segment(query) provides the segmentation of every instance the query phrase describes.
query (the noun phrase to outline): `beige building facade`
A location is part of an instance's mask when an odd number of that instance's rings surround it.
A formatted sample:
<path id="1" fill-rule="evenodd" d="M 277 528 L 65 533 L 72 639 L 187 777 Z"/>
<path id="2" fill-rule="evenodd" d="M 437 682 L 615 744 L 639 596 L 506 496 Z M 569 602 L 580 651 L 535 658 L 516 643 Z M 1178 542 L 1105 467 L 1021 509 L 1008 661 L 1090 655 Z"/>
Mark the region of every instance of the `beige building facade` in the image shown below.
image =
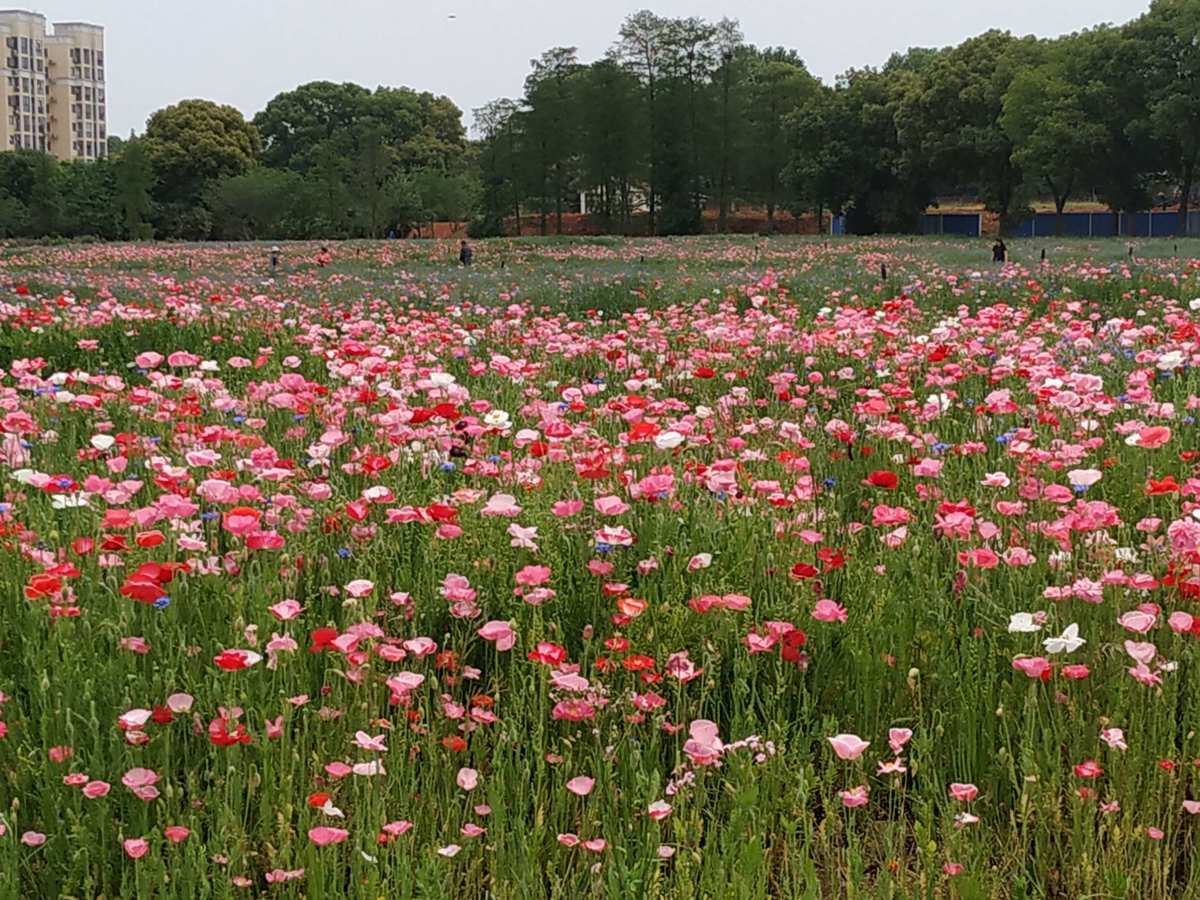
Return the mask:
<path id="1" fill-rule="evenodd" d="M 98 25 L 77 22 L 55 23 L 51 32 L 43 15 L 23 10 L 0 10 L 0 150 L 33 149 L 47 152 L 62 160 L 95 160 L 105 155 L 108 137 L 105 86 L 104 29 Z"/>

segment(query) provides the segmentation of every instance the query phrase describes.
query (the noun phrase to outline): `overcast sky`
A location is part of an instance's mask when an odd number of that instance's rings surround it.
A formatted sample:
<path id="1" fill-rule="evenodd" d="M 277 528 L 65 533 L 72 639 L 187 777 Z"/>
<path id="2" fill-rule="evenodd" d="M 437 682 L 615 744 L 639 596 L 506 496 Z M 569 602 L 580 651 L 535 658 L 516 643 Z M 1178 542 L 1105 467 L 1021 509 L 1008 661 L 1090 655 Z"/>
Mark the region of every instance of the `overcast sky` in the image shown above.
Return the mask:
<path id="1" fill-rule="evenodd" d="M 237 106 L 250 118 L 275 94 L 310 80 L 353 81 L 370 87 L 403 85 L 450 96 L 462 110 L 469 127 L 472 109 L 499 96 L 519 96 L 530 59 L 551 46 L 576 46 L 583 61 L 598 58 L 611 44 L 625 15 L 644 7 L 666 16 L 735 17 L 750 43 L 796 48 L 813 73 L 828 81 L 849 67 L 882 64 L 892 52 L 914 46 L 946 46 L 995 26 L 1018 34 L 1057 35 L 1104 22 L 1122 23 L 1144 12 L 1150 0 L 775 0 L 520 0 L 427 0 L 53 0 L 32 6 L 52 21 L 89 21 L 106 27 L 110 133 L 123 135 L 142 128 L 150 112 L 183 98 L 202 97 Z"/>

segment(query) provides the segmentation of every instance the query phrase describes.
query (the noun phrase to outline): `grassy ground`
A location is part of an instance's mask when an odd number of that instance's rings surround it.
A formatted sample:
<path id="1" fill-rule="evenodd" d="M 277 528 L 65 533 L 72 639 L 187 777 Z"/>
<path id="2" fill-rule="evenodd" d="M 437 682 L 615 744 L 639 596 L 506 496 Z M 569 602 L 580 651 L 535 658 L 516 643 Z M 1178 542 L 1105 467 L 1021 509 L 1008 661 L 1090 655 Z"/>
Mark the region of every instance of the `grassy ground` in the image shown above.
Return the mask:
<path id="1" fill-rule="evenodd" d="M 1200 585 L 1196 409 L 1200 408 L 1200 240 L 1076 241 L 1012 241 L 1012 265 L 993 266 L 988 242 L 920 239 L 702 239 L 480 242 L 469 271 L 454 265 L 453 243 L 344 243 L 318 268 L 315 245 L 285 245 L 282 271 L 270 277 L 264 245 L 0 247 L 0 547 L 0 895 L 16 897 L 614 897 L 1167 898 L 1200 896 L 1195 850 L 1200 680 L 1192 617 Z"/>

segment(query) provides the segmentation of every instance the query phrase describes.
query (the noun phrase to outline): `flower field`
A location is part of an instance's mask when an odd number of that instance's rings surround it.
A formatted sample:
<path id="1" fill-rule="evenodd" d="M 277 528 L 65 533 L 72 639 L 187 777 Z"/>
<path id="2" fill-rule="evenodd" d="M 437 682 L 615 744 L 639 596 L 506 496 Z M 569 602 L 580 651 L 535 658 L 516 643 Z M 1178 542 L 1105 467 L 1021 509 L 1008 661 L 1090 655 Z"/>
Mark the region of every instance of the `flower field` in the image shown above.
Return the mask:
<path id="1" fill-rule="evenodd" d="M 881 238 L 487 242 L 459 269 L 450 243 L 342 243 L 322 267 L 313 245 L 288 245 L 272 278 L 264 245 L 0 247 L 0 897 L 1200 898 L 1200 427 L 1200 242 L 1102 242 L 1014 244 L 1015 264 L 986 265 L 987 247 L 963 242 Z"/>

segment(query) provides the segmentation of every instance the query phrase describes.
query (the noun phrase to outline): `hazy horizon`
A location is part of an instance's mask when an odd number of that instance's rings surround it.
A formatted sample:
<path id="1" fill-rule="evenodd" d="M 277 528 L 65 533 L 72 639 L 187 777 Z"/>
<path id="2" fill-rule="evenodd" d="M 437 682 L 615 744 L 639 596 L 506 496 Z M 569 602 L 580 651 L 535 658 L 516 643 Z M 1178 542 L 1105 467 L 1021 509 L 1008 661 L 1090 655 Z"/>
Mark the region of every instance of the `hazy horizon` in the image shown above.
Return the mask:
<path id="1" fill-rule="evenodd" d="M 345 0 L 340 4 L 311 0 L 261 0 L 256 4 L 211 0 L 199 15 L 191 4 L 127 0 L 56 0 L 28 7 L 54 21 L 86 21 L 105 26 L 109 133 L 124 136 L 133 128 L 140 132 L 152 111 L 185 98 L 202 97 L 235 106 L 250 118 L 278 93 L 312 80 L 351 81 L 370 87 L 401 85 L 450 97 L 463 111 L 465 125 L 471 126 L 472 110 L 497 97 L 519 97 L 530 60 L 552 46 L 576 46 L 583 62 L 600 57 L 616 39 L 619 26 L 629 13 L 646 7 L 663 16 L 731 17 L 739 20 L 748 43 L 795 48 L 813 73 L 828 82 L 849 68 L 881 65 L 892 53 L 916 46 L 940 48 L 992 28 L 1049 38 L 1106 22 L 1121 23 L 1146 12 L 1149 0 L 1102 0 L 1047 3 L 1042 0 L 1013 0 L 1001 6 L 965 5 L 953 0 L 897 0 L 888 4 L 856 0 L 789 10 L 766 0 L 662 0 L 598 4 L 569 0 L 531 0 L 519 5 L 472 0 L 438 0 L 420 5 L 372 0 Z"/>

